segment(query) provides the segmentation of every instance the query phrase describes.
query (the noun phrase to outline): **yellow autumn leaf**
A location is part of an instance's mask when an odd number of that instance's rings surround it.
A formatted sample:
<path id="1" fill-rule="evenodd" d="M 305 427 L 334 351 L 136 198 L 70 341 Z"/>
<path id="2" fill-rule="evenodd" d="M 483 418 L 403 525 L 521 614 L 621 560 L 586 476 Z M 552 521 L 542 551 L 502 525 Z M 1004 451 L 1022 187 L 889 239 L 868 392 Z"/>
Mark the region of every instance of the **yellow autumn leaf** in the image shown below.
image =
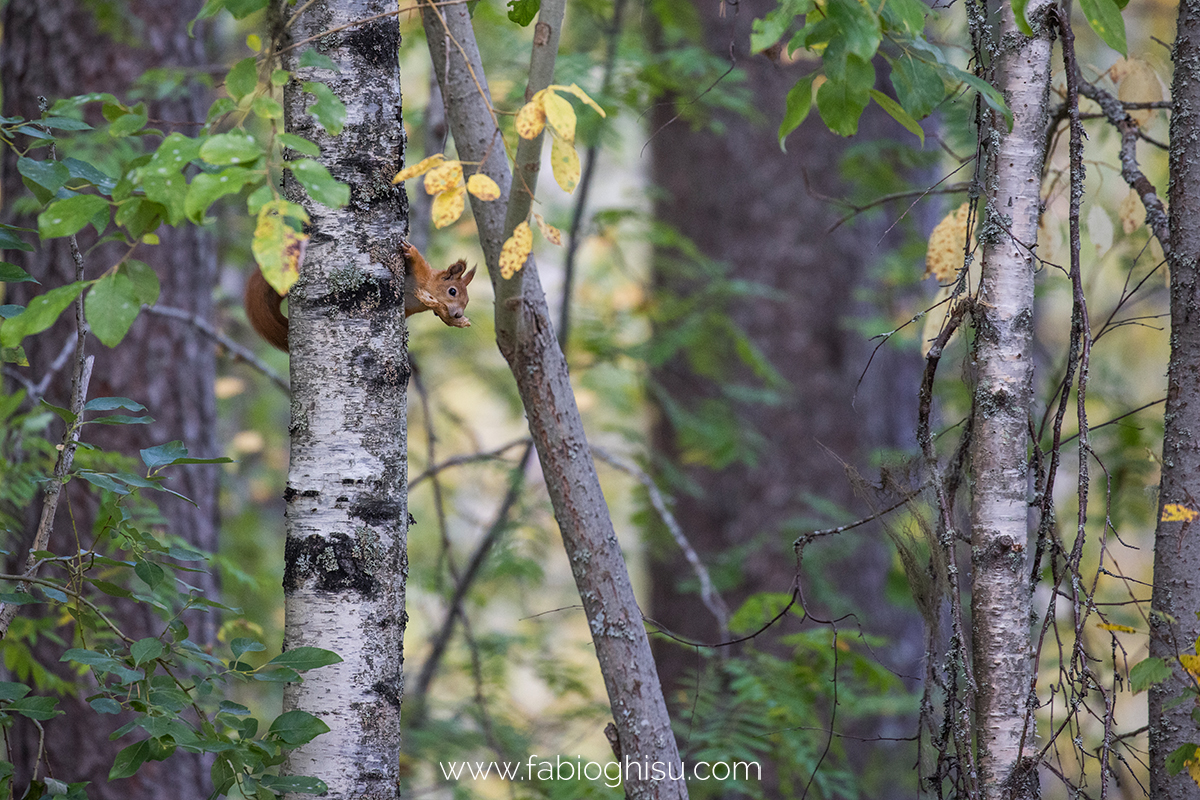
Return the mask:
<path id="1" fill-rule="evenodd" d="M 546 121 L 546 113 L 544 105 L 544 99 L 547 93 L 545 89 L 534 94 L 530 102 L 521 108 L 516 115 L 515 126 L 517 132 L 523 139 L 534 139 L 543 131 Z"/>
<path id="2" fill-rule="evenodd" d="M 458 186 L 463 178 L 462 166 L 460 161 L 449 161 L 425 174 L 424 186 L 425 190 L 429 195 L 436 195 Z"/>
<path id="3" fill-rule="evenodd" d="M 1096 626 L 1103 630 L 1130 633 L 1137 633 L 1137 629 L 1130 626 L 1108 623 L 1101 623 Z"/>
<path id="4" fill-rule="evenodd" d="M 575 139 L 576 115 L 569 101 L 551 91 L 546 94 L 543 103 L 547 120 L 559 137 L 568 143 L 573 144 Z"/>
<path id="5" fill-rule="evenodd" d="M 252 252 L 267 282 L 281 295 L 286 295 L 299 276 L 299 267 L 302 261 L 309 236 L 292 228 L 286 221 L 286 217 L 293 217 L 301 221 L 307 221 L 307 217 L 302 208 L 285 200 L 268 201 L 260 210 L 252 242 Z"/>
<path id="6" fill-rule="evenodd" d="M 1189 775 L 1196 784 L 1200 787 L 1200 760 L 1194 758 L 1186 761 L 1185 764 Z"/>
<path id="7" fill-rule="evenodd" d="M 444 160 L 444 154 L 439 153 L 422 160 L 418 164 L 407 167 L 396 174 L 392 181 L 393 184 L 400 183 L 411 178 L 424 174 Z"/>
<path id="8" fill-rule="evenodd" d="M 1160 521 L 1167 522 L 1179 521 L 1190 522 L 1200 517 L 1200 512 L 1180 504 L 1173 503 L 1169 503 L 1164 505 Z"/>
<path id="9" fill-rule="evenodd" d="M 1155 102 L 1163 99 L 1162 85 L 1157 75 L 1148 62 L 1135 58 L 1120 60 L 1110 68 L 1110 74 L 1118 86 L 1118 98 L 1123 102 Z M 1151 109 L 1135 109 L 1128 112 L 1139 126 L 1145 126 L 1153 117 L 1155 112 Z"/>
<path id="10" fill-rule="evenodd" d="M 527 222 L 521 222 L 514 230 L 513 234 L 503 245 L 499 261 L 501 273 L 504 279 L 510 279 L 514 274 L 522 269 L 532 250 L 532 230 Z"/>
<path id="11" fill-rule="evenodd" d="M 551 155 L 551 163 L 553 175 L 561 188 L 568 193 L 572 193 L 580 178 L 581 173 L 580 160 L 573 144 L 564 141 L 556 137 L 552 140 Z"/>
<path id="12" fill-rule="evenodd" d="M 925 277 L 935 276 L 940 283 L 946 283 L 956 277 L 964 262 L 964 249 L 970 212 L 970 203 L 964 203 L 957 209 L 946 216 L 931 232 L 928 242 Z"/>
<path id="13" fill-rule="evenodd" d="M 543 237 L 548 241 L 557 246 L 562 246 L 562 234 L 560 230 L 554 226 L 548 224 L 540 214 L 535 213 L 533 217 L 538 228 Z"/>
<path id="14" fill-rule="evenodd" d="M 436 228 L 443 228 L 457 221 L 463 213 L 465 206 L 465 192 L 463 187 L 457 186 L 441 192 L 435 196 L 431 208 L 431 217 Z"/>
<path id="15" fill-rule="evenodd" d="M 1145 222 L 1145 211 L 1144 206 L 1136 190 L 1131 188 L 1119 206 L 1118 213 L 1124 234 L 1130 234 L 1139 229 Z"/>
<path id="16" fill-rule="evenodd" d="M 606 113 L 603 108 L 599 105 L 576 84 L 573 83 L 569 86 L 557 85 L 551 88 L 561 91 L 565 91 L 573 94 L 596 111 L 602 118 L 606 117 Z"/>
<path id="17" fill-rule="evenodd" d="M 481 173 L 478 173 L 471 176 L 467 181 L 466 187 L 468 192 L 482 200 L 486 201 L 497 200 L 500 196 L 500 188 L 493 179 L 488 176 Z"/>

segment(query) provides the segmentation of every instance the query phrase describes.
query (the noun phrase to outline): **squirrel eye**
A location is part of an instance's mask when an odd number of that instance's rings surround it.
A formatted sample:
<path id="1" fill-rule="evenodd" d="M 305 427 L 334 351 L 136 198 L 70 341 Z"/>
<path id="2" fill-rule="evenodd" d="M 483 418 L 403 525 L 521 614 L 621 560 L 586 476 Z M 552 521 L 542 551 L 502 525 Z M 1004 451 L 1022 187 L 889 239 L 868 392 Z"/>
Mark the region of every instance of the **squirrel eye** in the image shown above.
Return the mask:
<path id="1" fill-rule="evenodd" d="M 448 291 L 449 295 L 453 297 L 457 295 L 457 289 L 453 287 L 451 287 Z"/>

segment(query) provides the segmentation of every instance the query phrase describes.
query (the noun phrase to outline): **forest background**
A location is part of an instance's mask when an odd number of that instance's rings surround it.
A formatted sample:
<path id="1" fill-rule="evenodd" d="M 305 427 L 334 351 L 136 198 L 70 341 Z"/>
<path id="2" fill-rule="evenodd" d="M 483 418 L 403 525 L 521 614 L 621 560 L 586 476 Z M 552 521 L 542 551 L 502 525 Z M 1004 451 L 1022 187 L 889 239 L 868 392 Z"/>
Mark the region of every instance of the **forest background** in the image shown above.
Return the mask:
<path id="1" fill-rule="evenodd" d="M 665 2 L 633 7 L 618 1 L 577 3 L 568 10 L 554 83 L 580 86 L 608 112 L 604 119 L 577 103 L 581 170 L 572 194 L 544 180 L 537 213 L 563 232 L 565 246 L 536 245 L 578 402 L 653 637 L 657 666 L 685 759 L 763 764 L 762 780 L 693 781 L 691 795 L 908 797 L 965 785 L 953 745 L 957 682 L 944 582 L 955 566 L 935 557 L 938 521 L 917 445 L 922 412 L 948 444 L 970 416 L 973 371 L 964 334 L 944 342 L 943 364 L 957 363 L 925 393 L 921 380 L 971 243 L 966 212 L 979 102 L 965 85 L 921 123 L 884 97 L 851 125 L 821 106 L 793 131 L 819 51 L 790 50 L 769 33 L 774 5 Z M 608 705 L 515 387 L 495 347 L 487 285 L 475 282 L 468 330 L 450 330 L 428 314 L 410 320 L 409 470 L 408 617 L 401 770 L 406 794 L 584 796 L 620 794 L 596 780 L 449 780 L 444 763 L 522 762 L 531 755 L 606 761 Z M 214 553 L 217 579 L 185 576 L 202 595 L 238 611 L 187 618 L 192 640 L 232 651 L 219 663 L 260 679 L 233 686 L 225 713 L 275 718 L 286 670 L 321 666 L 282 660 L 283 507 L 289 421 L 284 355 L 263 348 L 246 328 L 240 302 L 257 221 L 236 200 L 179 212 L 204 226 L 144 231 L 137 255 L 158 274 L 160 310 L 96 331 L 104 343 L 126 338 L 96 370 L 108 394 L 148 405 L 154 425 L 105 429 L 78 458 L 93 493 L 71 500 L 70 542 L 88 519 L 133 519 Z M 1062 575 L 1051 565 L 1032 602 L 1048 619 L 1038 662 L 1040 782 L 1048 795 L 1086 786 L 1133 796 L 1149 785 L 1145 689 L 1163 677 L 1145 656 L 1169 340 L 1167 272 L 1139 201 L 1121 175 L 1121 132 L 1089 111 L 1083 250 L 1093 327 L 1087 398 L 1088 440 L 1104 488 L 1089 495 L 1094 527 L 1071 566 L 1086 588 L 1053 611 Z M 73 181 L 106 182 L 77 164 L 113 165 L 177 126 L 194 133 L 214 97 L 243 98 L 234 69 L 264 45 L 255 4 L 215 3 L 190 40 L 183 30 L 195 12 L 153 3 L 10 3 L 4 17 L 6 222 L 22 224 Z M 209 762 L 122 741 L 105 750 L 92 743 L 113 698 L 68 690 L 80 671 L 57 666 L 64 648 L 104 677 L 158 658 L 149 643 L 119 665 L 83 634 L 81 596 L 48 586 L 49 615 L 18 616 L 3 641 L 9 791 L 89 796 L 205 796 L 222 778 Z M 6 354 L 4 513 L 9 532 L 36 528 L 38 479 L 50 472 L 57 415 L 31 399 L 69 408 L 70 327 L 68 319 Z M 1070 277 L 1068 146 L 1055 134 L 1042 189 L 1034 426 L 1047 457 L 1080 431 L 1070 414 L 1059 431 L 1049 424 L 1066 372 L 1076 288 Z M 1166 194 L 1164 86 L 1171 81 L 1172 7 L 1148 3 L 1123 9 L 1128 60 L 1080 20 L 1079 57 L 1086 80 L 1136 104 L 1141 169 Z M 416 11 L 399 13 L 407 165 L 453 146 Z M 495 106 L 513 111 L 523 106 L 531 25 L 527 5 L 478 2 L 471 11 Z M 471 215 L 440 228 L 419 180 L 408 182 L 409 236 L 438 267 L 460 257 L 482 263 Z M 187 446 L 143 455 L 144 469 L 187 466 L 169 485 L 197 502 L 120 510 L 123 496 L 158 487 L 129 479 L 133 452 L 175 439 Z M 46 263 L 6 271 L 10 319 L 29 301 L 27 274 L 53 289 L 52 264 L 74 270 L 68 245 L 44 226 Z M 96 111 L 58 105 L 40 129 L 36 104 L 89 91 L 108 92 L 98 139 L 61 120 L 94 119 Z M 931 40 L 966 42 L 963 6 L 932 9 Z M 52 137 L 69 165 L 63 181 L 27 163 Z M 1075 518 L 1080 492 L 1059 484 L 1052 519 Z M 139 550 L 190 559 L 187 548 L 146 534 Z M 114 600 L 143 596 L 102 575 L 87 581 Z M 96 319 L 129 316 L 99 292 Z M 1059 467 L 1069 482 L 1086 472 L 1066 449 Z M 164 593 L 162 578 L 144 567 L 135 580 Z M 310 193 L 337 194 L 324 175 L 304 184 Z M 61 718 L 34 699 L 64 693 Z M 960 70 L 972 61 L 962 44 L 946 47 Z M 1189 754 L 1176 752 L 1173 770 L 1186 784 Z M 139 265 L 124 267 L 135 286 L 152 284 Z M 149 743 L 180 735 L 141 724 Z M 224 466 L 188 465 L 189 457 L 234 459 Z M 962 449 L 946 444 L 941 457 L 961 467 Z M 8 228 L 3 246 L 19 250 L 21 230 Z M 264 103 L 249 126 L 276 119 Z M 132 403 L 90 408 L 142 414 Z M 732 648 L 688 645 L 745 638 Z M 1099 710 L 1085 700 L 1102 685 Z M 230 791 L 259 791 L 239 778 Z M 1053 91 L 1067 93 L 1060 67 Z"/>

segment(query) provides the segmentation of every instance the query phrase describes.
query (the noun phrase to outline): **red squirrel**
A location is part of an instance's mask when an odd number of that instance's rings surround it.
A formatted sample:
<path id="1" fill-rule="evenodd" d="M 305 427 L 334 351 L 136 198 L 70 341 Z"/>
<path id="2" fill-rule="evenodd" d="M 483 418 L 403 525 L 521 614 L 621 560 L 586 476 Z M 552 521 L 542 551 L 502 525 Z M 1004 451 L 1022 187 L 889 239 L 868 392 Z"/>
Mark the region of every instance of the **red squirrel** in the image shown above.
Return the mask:
<path id="1" fill-rule="evenodd" d="M 405 263 L 405 291 L 404 304 L 406 317 L 431 309 L 445 324 L 455 327 L 468 327 L 471 323 L 464 313 L 469 300 L 467 286 L 475 276 L 476 268 L 466 271 L 465 261 L 461 259 L 444 270 L 434 270 L 413 244 L 403 243 L 401 249 Z M 255 269 L 248 280 L 245 293 L 245 309 L 251 325 L 267 342 L 284 351 L 288 351 L 288 319 L 281 311 L 282 296 L 267 283 L 260 270 Z"/>

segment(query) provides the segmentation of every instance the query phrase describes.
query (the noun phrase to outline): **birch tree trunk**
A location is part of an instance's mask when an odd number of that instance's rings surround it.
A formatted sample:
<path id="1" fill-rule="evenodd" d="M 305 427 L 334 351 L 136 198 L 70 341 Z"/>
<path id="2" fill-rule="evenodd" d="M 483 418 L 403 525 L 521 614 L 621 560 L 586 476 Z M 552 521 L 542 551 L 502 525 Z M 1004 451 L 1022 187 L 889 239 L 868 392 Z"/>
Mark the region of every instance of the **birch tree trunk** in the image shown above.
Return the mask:
<path id="1" fill-rule="evenodd" d="M 990 157 L 985 213 L 979 236 L 982 246 L 982 277 L 975 313 L 977 382 L 974 398 L 975 417 L 972 456 L 975 483 L 972 504 L 972 613 L 977 743 L 981 794 L 985 800 L 1016 797 L 1023 745 L 1027 742 L 1031 669 L 1031 580 L 1029 563 L 1028 428 L 1032 400 L 1034 272 L 1047 113 L 1052 36 L 1047 17 L 1050 3 L 1030 4 L 1028 17 L 1037 25 L 1033 39 L 1018 33 L 1010 3 L 1002 2 L 996 84 L 1004 93 L 1014 118 L 1011 131 L 1004 134 L 1005 122 L 994 114 L 992 122 L 999 143 Z"/>
<path id="2" fill-rule="evenodd" d="M 1175 45 L 1170 134 L 1170 231 L 1167 257 L 1170 268 L 1171 314 L 1171 349 L 1160 489 L 1160 520 L 1164 506 L 1174 503 L 1196 510 L 1200 491 L 1200 373 L 1200 285 L 1197 272 L 1200 259 L 1200 150 L 1195 135 L 1200 113 L 1200 4 L 1195 0 L 1181 0 Z M 1167 702 L 1180 697 L 1195 683 L 1178 665 L 1177 654 L 1193 652 L 1200 628 L 1195 612 L 1200 608 L 1200 547 L 1195 536 L 1196 522 L 1160 521 L 1156 533 L 1151 623 L 1150 654 L 1173 664 L 1173 678 L 1152 687 L 1149 693 L 1150 793 L 1152 800 L 1200 799 L 1200 789 L 1185 770 L 1170 777 L 1164 761 L 1179 746 L 1197 740 L 1197 726 L 1190 716 L 1195 704 L 1186 702 L 1167 709 Z"/>
<path id="3" fill-rule="evenodd" d="M 516 158 L 519 189 L 509 198 L 512 177 L 504 157 L 504 147 L 491 110 L 491 102 L 467 8 L 462 5 L 437 6 L 422 2 L 423 22 L 460 160 L 483 163 L 481 170 L 501 186 L 502 199 L 491 202 L 470 198 L 496 299 L 497 342 L 516 379 L 564 543 L 589 624 L 617 728 L 627 798 L 684 798 L 687 790 L 683 780 L 649 780 L 649 765 L 658 762 L 677 772 L 680 759 L 641 616 L 600 486 L 570 383 L 566 361 L 557 341 L 533 258 L 510 281 L 501 279 L 498 264 L 502 245 L 517 224 L 527 218 L 540 164 L 541 139 L 520 142 Z M 551 83 L 565 0 L 543 0 L 536 28 L 527 97 Z"/>
<path id="4" fill-rule="evenodd" d="M 348 206 L 334 210 L 310 201 L 291 178 L 284 187 L 291 198 L 303 202 L 311 218 L 307 256 L 289 300 L 292 403 L 292 452 L 286 493 L 285 650 L 312 645 L 337 652 L 345 661 L 306 674 L 304 682 L 286 686 L 284 710 L 302 709 L 320 717 L 332 730 L 291 753 L 285 773 L 319 777 L 328 784 L 330 798 L 394 798 L 398 796 L 407 517 L 406 464 L 406 386 L 409 373 L 401 285 L 371 251 L 394 252 L 407 218 L 407 202 L 389 179 L 401 166 L 404 145 L 398 61 L 399 31 L 393 15 L 321 38 L 318 47 L 341 71 L 295 66 L 302 48 L 285 54 L 285 66 L 296 74 L 285 90 L 286 129 L 319 143 L 326 168 L 352 189 Z M 386 0 L 317 0 L 304 8 L 289 35 L 298 42 L 322 31 L 395 10 Z M 329 136 L 306 110 L 315 98 L 302 90 L 302 81 L 324 81 L 347 108 L 341 135 Z"/>

